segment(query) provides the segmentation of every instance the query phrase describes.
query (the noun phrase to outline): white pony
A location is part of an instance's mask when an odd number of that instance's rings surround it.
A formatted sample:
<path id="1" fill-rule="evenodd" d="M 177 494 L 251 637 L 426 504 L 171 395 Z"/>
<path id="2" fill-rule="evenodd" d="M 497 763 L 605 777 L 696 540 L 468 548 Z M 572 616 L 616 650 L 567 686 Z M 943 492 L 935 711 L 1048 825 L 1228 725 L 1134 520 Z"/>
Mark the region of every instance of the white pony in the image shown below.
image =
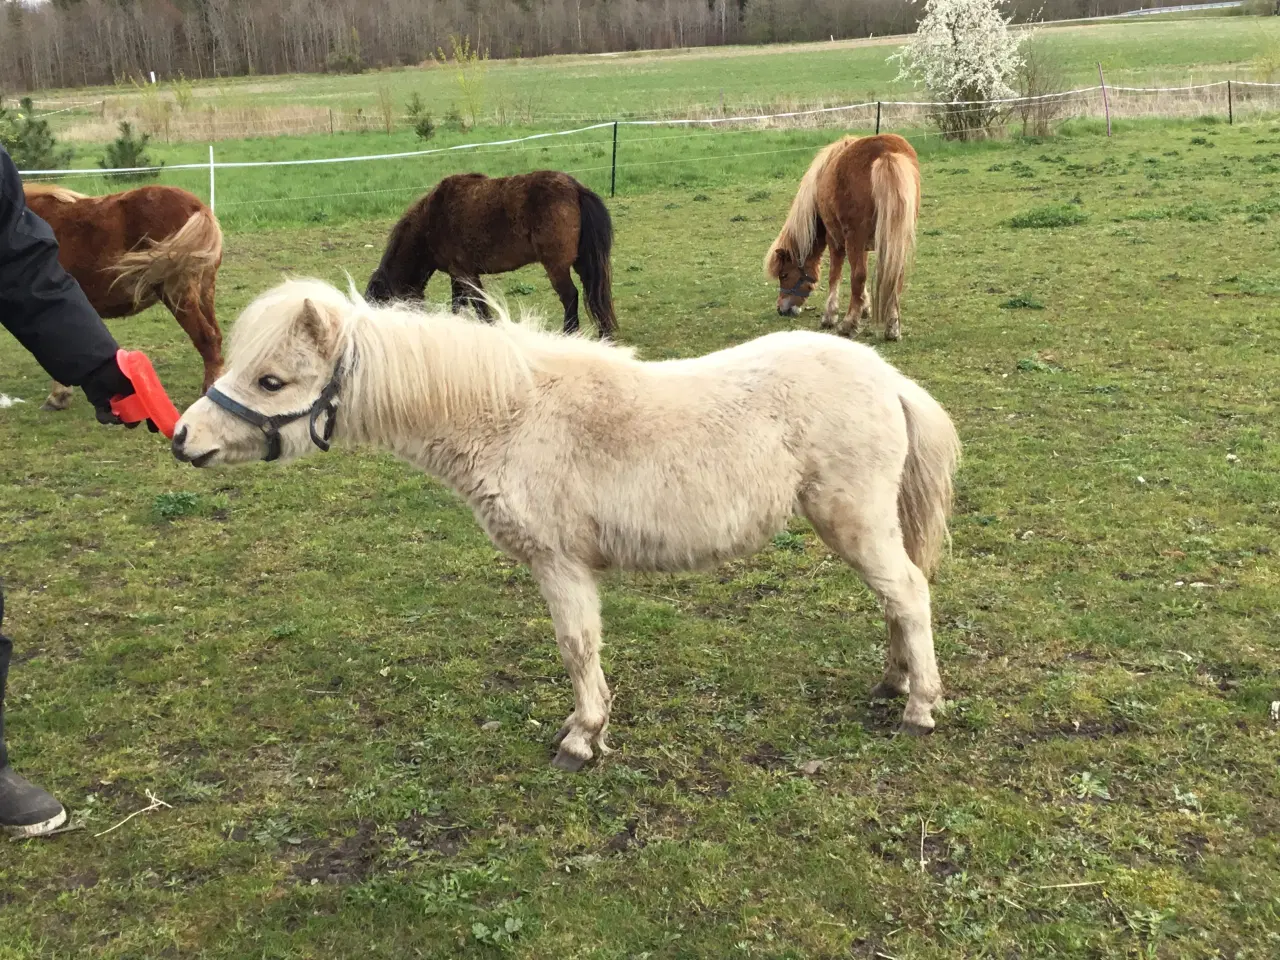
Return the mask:
<path id="1" fill-rule="evenodd" d="M 824 542 L 857 570 L 885 606 L 889 645 L 886 671 L 872 697 L 908 696 L 902 729 L 928 733 L 942 689 L 934 656 L 928 580 L 944 542 L 960 445 L 950 419 L 931 396 L 867 347 L 825 334 L 798 331 L 775 333 L 701 358 L 641 363 L 626 348 L 547 333 L 512 320 L 498 307 L 493 326 L 433 308 L 373 307 L 320 281 L 291 279 L 249 304 L 233 330 L 227 372 L 182 415 L 172 443 L 175 457 L 196 466 L 302 456 L 330 439 L 383 448 L 444 480 L 466 500 L 495 545 L 530 567 L 548 606 L 574 691 L 575 708 L 558 734 L 554 766 L 577 771 L 604 744 L 612 697 L 600 666 L 601 623 L 596 579 L 603 570 L 675 571 L 703 567 L 757 551 L 798 512 L 809 519 Z"/>

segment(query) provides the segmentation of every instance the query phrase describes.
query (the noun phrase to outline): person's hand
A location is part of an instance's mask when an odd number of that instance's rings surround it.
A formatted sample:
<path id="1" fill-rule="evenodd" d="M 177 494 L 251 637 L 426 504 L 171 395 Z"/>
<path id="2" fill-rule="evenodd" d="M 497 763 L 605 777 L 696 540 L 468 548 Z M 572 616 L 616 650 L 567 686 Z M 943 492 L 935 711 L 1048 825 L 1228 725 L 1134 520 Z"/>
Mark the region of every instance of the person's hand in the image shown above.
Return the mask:
<path id="1" fill-rule="evenodd" d="M 111 400 L 116 397 L 128 396 L 135 393 L 135 388 L 127 376 L 120 370 L 116 358 L 113 357 L 92 372 L 82 385 L 82 389 L 95 410 L 96 418 L 100 424 L 115 425 L 124 423 L 111 409 Z M 148 417 L 147 422 L 149 430 L 154 433 L 159 431 L 157 427 Z M 135 428 L 138 422 L 124 424 L 127 428 Z"/>

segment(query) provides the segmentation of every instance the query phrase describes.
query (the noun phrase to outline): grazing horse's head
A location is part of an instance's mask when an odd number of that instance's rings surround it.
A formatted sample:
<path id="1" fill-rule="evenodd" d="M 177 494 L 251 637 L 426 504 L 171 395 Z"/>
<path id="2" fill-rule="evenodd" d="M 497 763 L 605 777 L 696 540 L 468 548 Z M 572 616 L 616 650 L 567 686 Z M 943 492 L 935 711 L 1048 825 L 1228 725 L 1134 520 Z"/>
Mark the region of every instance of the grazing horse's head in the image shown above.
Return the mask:
<path id="1" fill-rule="evenodd" d="M 812 263 L 800 263 L 792 252 L 782 247 L 775 246 L 770 252 L 766 260 L 766 272 L 769 277 L 777 279 L 779 283 L 779 293 L 777 301 L 777 312 L 783 316 L 798 316 L 806 299 L 811 295 L 817 282 L 820 260 L 814 257 Z"/>
<path id="2" fill-rule="evenodd" d="M 370 277 L 364 296 L 366 301 L 376 304 L 384 304 L 394 300 L 422 300 L 427 282 L 435 271 L 435 266 L 429 247 L 424 223 L 415 204 L 393 227 L 381 261 Z"/>
<path id="3" fill-rule="evenodd" d="M 294 280 L 268 291 L 248 306 L 236 323 L 226 370 L 209 391 L 186 410 L 176 426 L 171 448 L 176 459 L 200 467 L 218 463 L 232 464 L 256 460 L 295 459 L 317 447 L 328 449 L 347 366 L 346 352 L 353 306 L 335 289 L 321 282 Z"/>

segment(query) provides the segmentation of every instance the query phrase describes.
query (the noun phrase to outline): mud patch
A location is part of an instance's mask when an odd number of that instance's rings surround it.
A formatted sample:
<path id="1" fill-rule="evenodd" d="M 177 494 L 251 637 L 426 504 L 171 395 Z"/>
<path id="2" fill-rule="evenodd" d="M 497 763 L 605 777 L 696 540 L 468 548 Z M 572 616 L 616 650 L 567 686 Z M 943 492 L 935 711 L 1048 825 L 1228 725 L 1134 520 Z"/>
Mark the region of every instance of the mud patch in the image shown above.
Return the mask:
<path id="1" fill-rule="evenodd" d="M 353 835 L 342 838 L 333 844 L 312 849 L 305 860 L 293 866 L 293 875 L 303 883 L 344 885 L 361 882 L 373 873 L 378 864 L 381 845 L 377 838 L 377 827 L 373 821 L 365 820 L 359 822 Z"/>

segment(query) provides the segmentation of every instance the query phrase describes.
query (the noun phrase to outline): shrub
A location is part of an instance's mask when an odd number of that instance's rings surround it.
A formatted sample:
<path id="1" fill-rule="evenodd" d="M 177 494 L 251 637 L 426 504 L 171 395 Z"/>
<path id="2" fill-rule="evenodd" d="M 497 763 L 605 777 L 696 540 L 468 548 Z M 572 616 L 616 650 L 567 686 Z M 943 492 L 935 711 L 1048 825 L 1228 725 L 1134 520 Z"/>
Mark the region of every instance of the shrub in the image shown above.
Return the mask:
<path id="1" fill-rule="evenodd" d="M 1039 34 L 1033 34 L 1020 50 L 1022 61 L 1016 71 L 1018 96 L 1025 98 L 1039 98 L 1016 104 L 1013 112 L 1022 120 L 1022 135 L 1042 137 L 1052 133 L 1052 124 L 1062 116 L 1068 105 L 1064 98 L 1046 96 L 1066 89 L 1066 71 L 1062 60 Z"/>
<path id="2" fill-rule="evenodd" d="M 0 103 L 0 140 L 19 170 L 48 169 L 59 169 L 67 167 L 72 160 L 73 150 L 59 147 L 47 120 L 36 118 L 32 100 L 28 97 L 22 99 L 19 110 L 15 113 L 7 110 Z"/>
<path id="3" fill-rule="evenodd" d="M 989 129 L 1002 115 L 998 105 L 972 103 L 1017 96 L 1012 84 L 1023 61 L 1019 50 L 1025 38 L 1009 33 L 1009 20 L 1001 14 L 999 0 L 926 0 L 923 16 L 915 33 L 900 52 L 888 58 L 900 62 L 899 79 L 923 84 L 931 99 L 945 104 L 932 117 L 947 138 L 966 139 Z"/>
<path id="4" fill-rule="evenodd" d="M 436 127 L 432 117 L 430 113 L 425 113 L 416 117 L 414 124 L 414 131 L 418 139 L 425 141 L 430 140 L 434 135 Z"/>
<path id="5" fill-rule="evenodd" d="M 156 166 L 145 150 L 151 138 L 149 134 L 143 132 L 135 133 L 129 121 L 121 121 L 119 125 L 119 136 L 106 149 L 105 156 L 98 161 L 98 167 L 106 170 Z M 159 175 L 159 171 L 154 169 L 149 171 L 140 171 L 118 175 L 123 180 L 141 180 L 154 179 Z"/>

